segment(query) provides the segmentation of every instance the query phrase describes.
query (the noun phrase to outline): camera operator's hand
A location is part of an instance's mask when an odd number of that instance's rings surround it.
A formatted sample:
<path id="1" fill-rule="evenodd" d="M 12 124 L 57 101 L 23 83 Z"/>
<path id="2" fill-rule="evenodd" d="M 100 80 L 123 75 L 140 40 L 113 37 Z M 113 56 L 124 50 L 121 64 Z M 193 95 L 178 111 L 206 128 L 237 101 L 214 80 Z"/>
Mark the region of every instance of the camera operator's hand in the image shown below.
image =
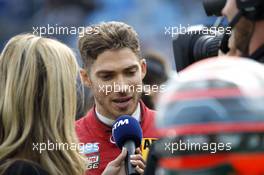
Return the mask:
<path id="1" fill-rule="evenodd" d="M 108 163 L 107 167 L 105 169 L 102 174 L 103 175 L 125 175 L 125 160 L 127 153 L 127 152 L 126 148 L 123 148 L 122 151 L 118 157 L 114 160 Z M 131 164 L 135 166 L 135 170 L 140 174 L 144 174 L 145 164 L 145 163 L 141 154 L 141 152 L 139 148 L 136 149 L 136 153 L 135 155 L 131 155 Z"/>

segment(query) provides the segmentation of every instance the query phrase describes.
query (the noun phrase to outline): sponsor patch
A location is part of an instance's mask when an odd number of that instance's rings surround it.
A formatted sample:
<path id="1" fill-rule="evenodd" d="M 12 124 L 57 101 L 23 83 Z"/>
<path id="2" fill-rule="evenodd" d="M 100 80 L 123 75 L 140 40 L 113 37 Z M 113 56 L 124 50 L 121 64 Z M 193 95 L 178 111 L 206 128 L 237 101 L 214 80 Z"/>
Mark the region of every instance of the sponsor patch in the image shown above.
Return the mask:
<path id="1" fill-rule="evenodd" d="M 87 168 L 88 170 L 91 169 L 95 169 L 99 168 L 99 166 L 100 156 L 98 155 L 94 155 L 92 156 L 88 156 L 87 159 L 88 160 L 87 164 Z"/>
<path id="2" fill-rule="evenodd" d="M 99 151 L 99 143 L 97 142 L 93 143 L 87 143 L 84 145 L 80 147 L 80 149 L 81 153 L 88 154 L 94 153 L 98 153 Z"/>
<path id="3" fill-rule="evenodd" d="M 158 139 L 156 138 L 143 138 L 142 140 L 141 147 L 143 159 L 146 161 L 147 159 L 148 154 L 149 150 L 149 149 L 151 145 L 152 144 Z"/>

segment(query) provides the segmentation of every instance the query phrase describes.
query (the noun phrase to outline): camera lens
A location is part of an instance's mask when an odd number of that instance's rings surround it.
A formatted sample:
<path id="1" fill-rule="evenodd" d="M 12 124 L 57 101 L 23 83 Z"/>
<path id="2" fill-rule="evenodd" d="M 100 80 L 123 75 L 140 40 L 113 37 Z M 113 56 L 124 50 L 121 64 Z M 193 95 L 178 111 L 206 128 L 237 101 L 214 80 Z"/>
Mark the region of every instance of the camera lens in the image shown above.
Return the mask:
<path id="1" fill-rule="evenodd" d="M 213 36 L 215 35 L 203 35 L 199 37 L 195 43 L 193 49 L 193 55 L 194 61 L 198 61 L 204 58 L 206 58 L 210 57 L 217 56 L 219 51 L 220 46 L 223 35 Z"/>

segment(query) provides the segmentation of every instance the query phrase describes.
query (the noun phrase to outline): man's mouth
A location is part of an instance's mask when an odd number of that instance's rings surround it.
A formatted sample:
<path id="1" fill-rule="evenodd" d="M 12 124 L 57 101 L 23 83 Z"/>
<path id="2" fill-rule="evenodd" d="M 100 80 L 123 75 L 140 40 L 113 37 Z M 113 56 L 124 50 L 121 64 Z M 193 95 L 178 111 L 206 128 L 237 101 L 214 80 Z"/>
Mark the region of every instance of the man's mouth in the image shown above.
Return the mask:
<path id="1" fill-rule="evenodd" d="M 112 100 L 115 106 L 120 109 L 125 109 L 129 107 L 130 103 L 131 102 L 133 97 L 127 96 L 126 97 L 122 97 L 116 98 Z"/>

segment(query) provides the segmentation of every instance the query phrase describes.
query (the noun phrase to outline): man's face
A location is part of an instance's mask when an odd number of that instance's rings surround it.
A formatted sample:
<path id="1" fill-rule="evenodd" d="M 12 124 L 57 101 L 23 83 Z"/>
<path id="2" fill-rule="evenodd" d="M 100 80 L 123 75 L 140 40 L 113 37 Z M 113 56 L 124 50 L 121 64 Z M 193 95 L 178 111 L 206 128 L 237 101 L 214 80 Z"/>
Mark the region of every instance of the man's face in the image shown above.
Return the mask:
<path id="1" fill-rule="evenodd" d="M 144 60 L 140 60 L 137 56 L 131 49 L 127 48 L 121 48 L 123 49 L 111 50 L 107 50 L 100 54 L 92 65 L 89 73 L 90 75 L 86 77 L 82 76 L 84 81 L 90 87 L 93 92 L 94 97 L 96 106 L 99 113 L 112 119 L 115 119 L 121 115 L 127 114 L 130 115 L 134 112 L 137 106 L 141 93 L 128 87 L 133 87 L 142 86 L 142 81 L 146 73 L 146 65 Z"/>

